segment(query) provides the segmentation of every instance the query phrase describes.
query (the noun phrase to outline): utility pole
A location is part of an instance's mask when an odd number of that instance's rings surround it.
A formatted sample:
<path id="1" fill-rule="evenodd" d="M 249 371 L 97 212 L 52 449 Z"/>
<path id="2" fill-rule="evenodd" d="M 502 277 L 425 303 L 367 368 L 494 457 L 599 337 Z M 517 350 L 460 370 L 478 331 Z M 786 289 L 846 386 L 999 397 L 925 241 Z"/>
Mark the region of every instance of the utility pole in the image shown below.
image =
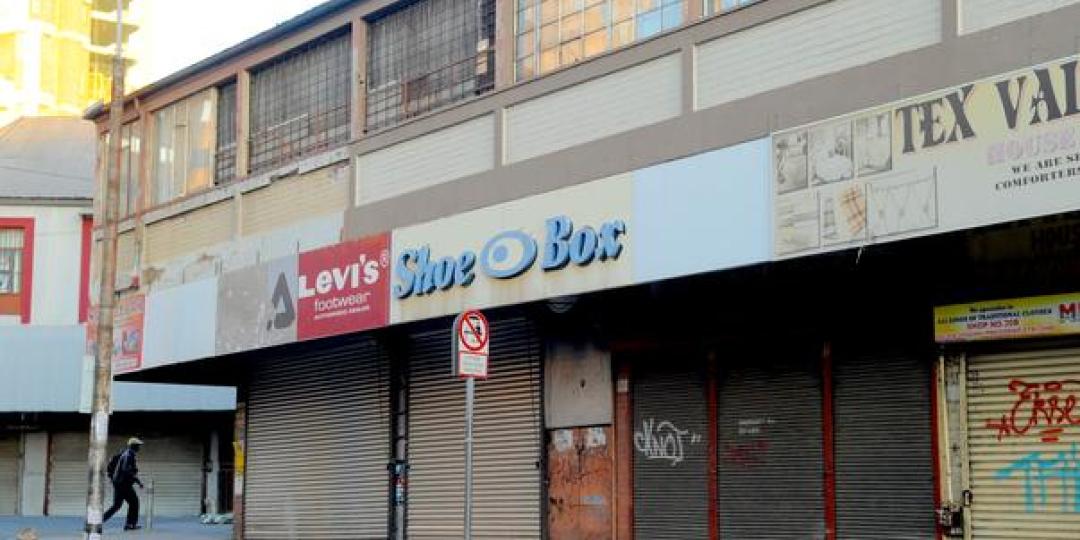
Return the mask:
<path id="1" fill-rule="evenodd" d="M 84 539 L 89 540 L 102 539 L 105 471 L 112 377 L 113 321 L 115 298 L 118 199 L 122 156 L 121 132 L 124 103 L 123 17 L 123 0 L 116 0 L 116 44 L 112 73 L 112 96 L 109 108 L 109 138 L 107 179 L 99 214 L 103 214 L 102 264 L 98 303 L 95 361 L 92 410 L 88 457 L 89 473 L 88 499 Z"/>

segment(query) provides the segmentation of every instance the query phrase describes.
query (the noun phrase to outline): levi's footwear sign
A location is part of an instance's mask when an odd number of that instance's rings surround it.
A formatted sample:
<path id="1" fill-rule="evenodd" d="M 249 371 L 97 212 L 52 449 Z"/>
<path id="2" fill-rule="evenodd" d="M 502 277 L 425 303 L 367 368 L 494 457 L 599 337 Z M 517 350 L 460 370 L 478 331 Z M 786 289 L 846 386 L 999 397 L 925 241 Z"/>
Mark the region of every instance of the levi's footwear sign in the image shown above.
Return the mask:
<path id="1" fill-rule="evenodd" d="M 299 254 L 297 314 L 297 335 L 300 340 L 347 333 L 385 326 L 388 321 L 389 235 L 383 234 Z"/>

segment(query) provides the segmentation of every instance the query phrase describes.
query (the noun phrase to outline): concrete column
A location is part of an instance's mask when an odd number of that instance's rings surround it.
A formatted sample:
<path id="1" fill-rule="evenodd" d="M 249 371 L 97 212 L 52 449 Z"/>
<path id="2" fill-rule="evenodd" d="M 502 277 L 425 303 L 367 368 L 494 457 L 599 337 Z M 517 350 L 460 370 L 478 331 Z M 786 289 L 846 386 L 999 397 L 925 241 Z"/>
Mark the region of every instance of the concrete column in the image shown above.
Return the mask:
<path id="1" fill-rule="evenodd" d="M 20 472 L 20 490 L 19 513 L 24 516 L 39 516 L 44 515 L 46 491 L 49 439 L 48 432 L 35 432 L 23 434 L 21 446 L 22 464 Z"/>
<path id="2" fill-rule="evenodd" d="M 216 429 L 210 432 L 208 452 L 209 454 L 206 483 L 205 512 L 212 514 L 216 514 L 220 513 L 219 496 L 220 491 L 219 482 L 221 468 L 220 457 L 220 432 Z"/>

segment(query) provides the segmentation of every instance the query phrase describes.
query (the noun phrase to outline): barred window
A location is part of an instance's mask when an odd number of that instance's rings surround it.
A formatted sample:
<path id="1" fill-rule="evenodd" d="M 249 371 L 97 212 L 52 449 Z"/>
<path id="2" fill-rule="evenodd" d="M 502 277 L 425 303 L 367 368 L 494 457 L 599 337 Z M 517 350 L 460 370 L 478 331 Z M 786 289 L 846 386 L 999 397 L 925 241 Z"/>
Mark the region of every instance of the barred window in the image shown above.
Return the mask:
<path id="1" fill-rule="evenodd" d="M 688 0 L 516 0 L 517 12 L 515 27 L 516 41 L 516 79 L 522 80 L 546 73 L 607 51 L 679 26 L 685 21 Z"/>
<path id="2" fill-rule="evenodd" d="M 214 180 L 216 186 L 236 179 L 236 169 L 237 147 L 236 143 L 237 123 L 237 85 L 235 81 L 219 87 L 217 106 L 216 142 L 215 163 L 215 173 Z"/>
<path id="3" fill-rule="evenodd" d="M 727 11 L 753 3 L 761 0 L 705 0 L 705 5 L 706 15 L 711 15 Z"/>
<path id="4" fill-rule="evenodd" d="M 385 127 L 463 99 L 489 91 L 494 87 L 494 0 L 425 0 L 377 19 L 370 26 L 366 125 L 369 130 Z"/>
<path id="5" fill-rule="evenodd" d="M 348 30 L 343 30 L 313 41 L 273 61 L 254 72 L 251 79 L 250 172 L 260 172 L 283 165 L 304 155 L 323 150 L 348 142 L 350 114 L 351 44 Z"/>

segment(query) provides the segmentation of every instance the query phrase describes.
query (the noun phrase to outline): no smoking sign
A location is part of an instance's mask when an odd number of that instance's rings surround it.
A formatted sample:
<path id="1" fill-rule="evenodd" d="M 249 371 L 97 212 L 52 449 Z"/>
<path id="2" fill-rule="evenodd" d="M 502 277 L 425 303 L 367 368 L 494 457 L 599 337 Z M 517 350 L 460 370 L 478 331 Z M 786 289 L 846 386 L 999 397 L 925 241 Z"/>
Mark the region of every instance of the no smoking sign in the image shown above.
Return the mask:
<path id="1" fill-rule="evenodd" d="M 454 324 L 453 353 L 453 371 L 456 376 L 462 378 L 476 378 L 485 379 L 488 375 L 488 366 L 490 335 L 490 329 L 488 321 L 481 312 L 473 310 L 464 312 L 455 319 Z"/>

